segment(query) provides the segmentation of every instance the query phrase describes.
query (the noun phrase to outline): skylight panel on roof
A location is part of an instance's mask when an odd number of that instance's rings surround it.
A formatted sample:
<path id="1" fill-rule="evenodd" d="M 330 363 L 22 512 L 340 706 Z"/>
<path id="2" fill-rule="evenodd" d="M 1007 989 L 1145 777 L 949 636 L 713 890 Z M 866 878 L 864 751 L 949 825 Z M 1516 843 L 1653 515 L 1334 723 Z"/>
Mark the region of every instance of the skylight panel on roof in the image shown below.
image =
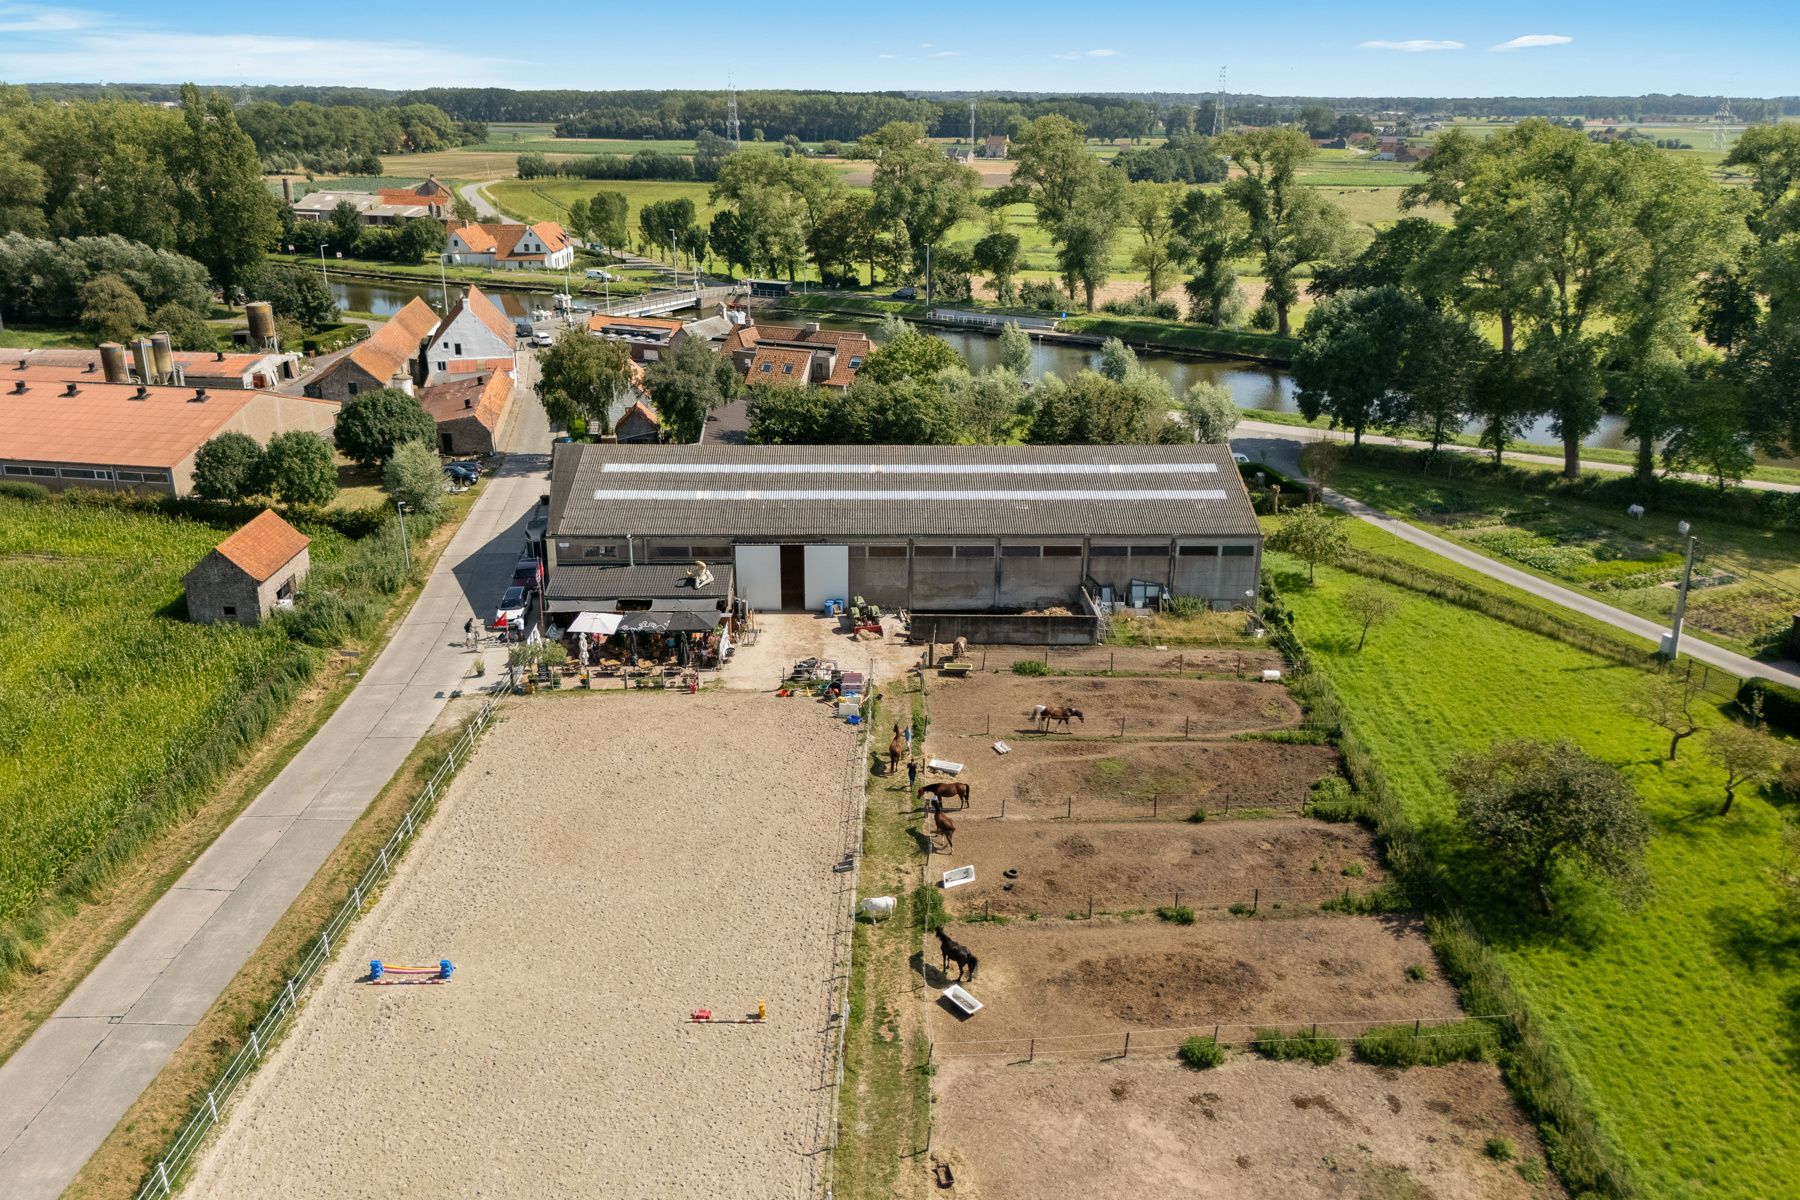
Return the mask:
<path id="1" fill-rule="evenodd" d="M 1209 462 L 1179 463 L 916 463 L 814 464 L 759 462 L 618 462 L 601 464 L 602 474 L 733 475 L 1058 475 L 1172 475 L 1217 473 L 1217 465 Z"/>
<path id="2" fill-rule="evenodd" d="M 962 500 L 1005 501 L 1222 501 L 1228 493 L 1219 489 L 1119 489 L 1097 493 L 1085 490 L 1029 489 L 974 489 L 949 491 L 902 489 L 609 489 L 596 489 L 592 495 L 595 501 L 919 501 L 940 502 Z"/>

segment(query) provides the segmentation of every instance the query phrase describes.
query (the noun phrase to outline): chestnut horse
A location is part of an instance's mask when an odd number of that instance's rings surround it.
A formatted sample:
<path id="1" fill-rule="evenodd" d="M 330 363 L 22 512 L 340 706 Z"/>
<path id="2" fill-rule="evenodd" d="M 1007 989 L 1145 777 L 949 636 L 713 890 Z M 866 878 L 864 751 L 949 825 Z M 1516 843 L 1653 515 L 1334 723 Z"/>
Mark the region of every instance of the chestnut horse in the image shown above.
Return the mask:
<path id="1" fill-rule="evenodd" d="M 950 799 L 957 799 L 961 801 L 960 808 L 965 809 L 969 806 L 971 792 L 969 784 L 961 780 L 923 785 L 919 788 L 917 795 L 922 798 L 928 794 L 934 797 L 940 807 L 943 801 Z"/>
<path id="2" fill-rule="evenodd" d="M 1071 717 L 1085 724 L 1085 719 L 1081 710 L 1071 707 L 1039 704 L 1029 713 L 1034 725 L 1041 725 L 1044 732 L 1048 732 L 1051 722 L 1059 723 L 1066 731 L 1069 727 Z"/>
<path id="3" fill-rule="evenodd" d="M 934 809 L 934 815 L 937 832 L 943 836 L 944 842 L 944 847 L 946 851 L 953 849 L 953 840 L 956 827 L 955 822 L 943 814 L 942 809 Z"/>
<path id="4" fill-rule="evenodd" d="M 899 764 L 906 751 L 906 744 L 900 732 L 899 727 L 896 723 L 893 727 L 893 737 L 888 747 L 889 767 L 888 774 L 893 774 L 897 772 Z"/>

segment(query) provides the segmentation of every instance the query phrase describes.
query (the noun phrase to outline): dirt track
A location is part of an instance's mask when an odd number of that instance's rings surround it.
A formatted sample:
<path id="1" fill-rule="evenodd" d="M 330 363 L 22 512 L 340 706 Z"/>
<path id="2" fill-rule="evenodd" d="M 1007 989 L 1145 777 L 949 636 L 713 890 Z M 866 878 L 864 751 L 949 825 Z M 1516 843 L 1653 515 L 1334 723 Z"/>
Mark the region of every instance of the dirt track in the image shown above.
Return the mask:
<path id="1" fill-rule="evenodd" d="M 806 1196 L 817 1117 L 830 1095 L 819 1084 L 831 950 L 829 906 L 852 743 L 846 726 L 759 695 L 715 691 L 698 696 L 573 694 L 510 702 L 377 906 L 363 921 L 204 1159 L 189 1196 L 390 1197 L 399 1193 L 496 1197 Z M 432 963 L 447 956 L 457 967 L 449 986 L 374 988 L 358 982 L 371 958 Z M 695 1026 L 685 1019 L 698 1006 L 732 1017 L 754 1010 L 760 998 L 770 1005 L 767 1025 Z M 790 779 L 776 821 L 764 799 L 774 779 Z"/>
<path id="2" fill-rule="evenodd" d="M 1074 706 L 1085 716 L 1050 736 L 1080 735 L 1094 737 L 1119 735 L 1122 719 L 1124 736 L 1210 736 L 1297 726 L 1302 713 L 1283 686 L 1254 682 L 1176 678 L 1029 677 L 989 672 L 961 679 L 929 680 L 927 697 L 935 734 L 951 736 L 999 737 L 1011 740 L 1034 735 L 1030 714 L 1034 704 Z"/>
<path id="3" fill-rule="evenodd" d="M 1482 1151 L 1488 1136 L 1507 1137 L 1523 1158 L 1543 1159 L 1537 1136 L 1513 1105 L 1495 1066 L 1480 1063 L 1396 1071 L 1345 1062 L 1324 1068 L 1235 1057 L 1213 1071 L 1193 1072 L 1164 1057 L 1134 1055 L 1130 1059 L 1099 1063 L 1051 1061 L 1010 1067 L 976 1060 L 947 1060 L 939 1070 L 935 1155 L 951 1162 L 961 1200 L 1027 1200 L 1078 1195 L 1089 1200 L 1542 1200 L 1565 1195 L 1555 1182 L 1534 1186 Z"/>

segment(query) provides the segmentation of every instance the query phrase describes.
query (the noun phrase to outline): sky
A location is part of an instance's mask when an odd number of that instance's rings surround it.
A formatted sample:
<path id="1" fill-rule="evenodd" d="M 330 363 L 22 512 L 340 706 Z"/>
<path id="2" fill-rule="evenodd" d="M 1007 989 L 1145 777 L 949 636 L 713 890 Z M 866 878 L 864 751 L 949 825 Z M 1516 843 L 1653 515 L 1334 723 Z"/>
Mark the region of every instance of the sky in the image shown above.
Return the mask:
<path id="1" fill-rule="evenodd" d="M 955 0 L 841 0 L 829 6 L 688 0 L 668 7 L 607 1 L 504 11 L 470 0 L 375 4 L 337 0 L 278 5 L 202 0 L 90 0 L 68 5 L 0 2 L 0 82 L 66 81 L 333 84 L 396 88 L 442 86 L 653 88 L 808 87 L 846 90 L 1212 91 L 1224 66 L 1230 92 L 1290 95 L 1551 95 L 1668 92 L 1762 96 L 1800 94 L 1800 0 L 1746 0 L 1710 6 L 1655 0 L 1465 4 L 1403 0 L 1356 5 L 1316 0 L 1223 4 L 1215 0 L 1034 0 Z"/>

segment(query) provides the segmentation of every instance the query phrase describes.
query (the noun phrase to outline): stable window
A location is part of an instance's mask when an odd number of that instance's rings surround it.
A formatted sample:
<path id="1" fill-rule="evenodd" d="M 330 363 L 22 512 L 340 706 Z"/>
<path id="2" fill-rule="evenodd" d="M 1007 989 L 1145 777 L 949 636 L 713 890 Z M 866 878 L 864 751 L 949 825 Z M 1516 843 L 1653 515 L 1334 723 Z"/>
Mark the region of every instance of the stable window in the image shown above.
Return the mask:
<path id="1" fill-rule="evenodd" d="M 107 480 L 111 478 L 110 471 L 81 468 L 62 468 L 59 473 L 65 478 L 71 478 L 93 480 Z"/>
<path id="2" fill-rule="evenodd" d="M 954 547 L 945 545 L 920 545 L 915 547 L 914 552 L 915 557 L 952 557 Z"/>
<path id="3" fill-rule="evenodd" d="M 1001 550 L 1001 557 L 1006 558 L 1035 557 L 1041 557 L 1042 547 L 1035 545 L 1004 545 Z"/>
<path id="4" fill-rule="evenodd" d="M 719 560 L 728 556 L 731 552 L 730 547 L 722 545 L 712 545 L 708 546 L 694 546 L 691 550 L 692 556 L 699 560 Z"/>
<path id="5" fill-rule="evenodd" d="M 904 558 L 907 553 L 907 547 L 903 545 L 872 545 L 867 547 L 867 555 L 872 558 Z"/>
<path id="6" fill-rule="evenodd" d="M 1125 556 L 1129 551 L 1130 547 L 1114 545 L 1093 545 L 1090 550 L 1090 557 L 1110 557 Z"/>
<path id="7" fill-rule="evenodd" d="M 1165 545 L 1153 545 L 1149 546 L 1140 545 L 1129 548 L 1132 556 L 1147 557 L 1166 557 L 1169 548 Z"/>
<path id="8" fill-rule="evenodd" d="M 1045 545 L 1042 553 L 1046 557 L 1079 557 L 1081 553 L 1081 547 L 1077 545 Z"/>
<path id="9" fill-rule="evenodd" d="M 1227 545 L 1223 547 L 1223 556 L 1245 557 L 1252 556 L 1255 552 L 1255 547 L 1250 545 Z"/>
<path id="10" fill-rule="evenodd" d="M 1220 548 L 1216 545 L 1181 545 L 1178 551 L 1179 557 L 1214 557 L 1218 556 Z"/>
<path id="11" fill-rule="evenodd" d="M 235 606 L 227 605 L 221 608 L 222 615 L 228 617 L 234 617 L 237 611 Z"/>
<path id="12" fill-rule="evenodd" d="M 54 478 L 57 474 L 56 469 L 49 467 L 32 466 L 27 469 L 29 474 L 34 477 L 49 478 Z"/>
<path id="13" fill-rule="evenodd" d="M 26 476 L 30 473 L 27 467 L 8 464 L 4 470 L 6 475 Z"/>
<path id="14" fill-rule="evenodd" d="M 692 548 L 688 546 L 680 546 L 660 546 L 655 549 L 654 556 L 658 558 L 686 560 L 693 558 Z"/>
<path id="15" fill-rule="evenodd" d="M 148 471 L 143 473 L 143 481 L 151 483 L 165 483 L 169 482 L 169 476 L 163 472 L 150 472 Z"/>
<path id="16" fill-rule="evenodd" d="M 350 396 L 356 396 L 359 392 L 359 384 L 352 382 L 347 384 L 347 394 Z"/>
<path id="17" fill-rule="evenodd" d="M 991 558 L 995 555 L 992 545 L 960 545 L 955 548 L 956 558 Z"/>

